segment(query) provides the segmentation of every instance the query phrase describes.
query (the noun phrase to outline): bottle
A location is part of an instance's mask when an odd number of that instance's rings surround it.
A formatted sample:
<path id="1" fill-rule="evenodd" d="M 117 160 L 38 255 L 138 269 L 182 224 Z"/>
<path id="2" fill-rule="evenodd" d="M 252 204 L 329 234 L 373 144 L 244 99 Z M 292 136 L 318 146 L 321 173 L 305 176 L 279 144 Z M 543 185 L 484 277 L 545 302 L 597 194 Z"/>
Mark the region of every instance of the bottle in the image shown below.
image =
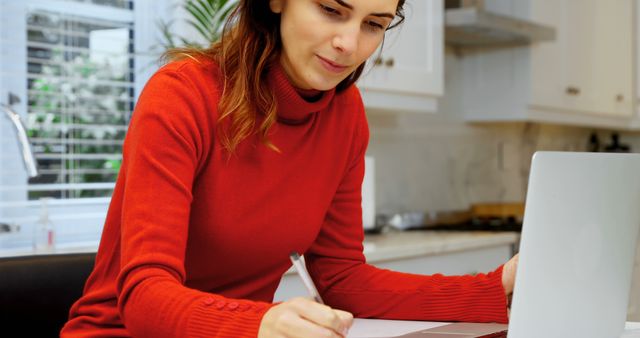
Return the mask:
<path id="1" fill-rule="evenodd" d="M 587 151 L 590 152 L 599 152 L 600 150 L 600 142 L 598 136 L 595 132 L 592 132 L 590 136 Z"/>
<path id="2" fill-rule="evenodd" d="M 34 227 L 33 248 L 35 252 L 52 252 L 55 248 L 55 227 L 49 216 L 48 205 L 50 198 L 46 197 L 41 199 L 41 211 L 40 216 Z"/>

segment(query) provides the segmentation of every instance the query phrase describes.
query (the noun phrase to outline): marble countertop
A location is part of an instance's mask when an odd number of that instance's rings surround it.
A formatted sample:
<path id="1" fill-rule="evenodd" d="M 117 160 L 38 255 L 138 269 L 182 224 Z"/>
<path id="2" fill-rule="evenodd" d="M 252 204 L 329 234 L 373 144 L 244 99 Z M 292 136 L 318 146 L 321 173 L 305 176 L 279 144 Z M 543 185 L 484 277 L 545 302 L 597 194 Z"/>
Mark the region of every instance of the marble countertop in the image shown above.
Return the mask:
<path id="1" fill-rule="evenodd" d="M 421 256 L 435 255 L 470 250 L 506 245 L 517 244 L 521 234 L 513 232 L 455 231 L 406 231 L 404 232 L 392 232 L 381 234 L 369 234 L 365 236 L 364 247 L 364 252 L 368 262 L 379 262 Z"/>

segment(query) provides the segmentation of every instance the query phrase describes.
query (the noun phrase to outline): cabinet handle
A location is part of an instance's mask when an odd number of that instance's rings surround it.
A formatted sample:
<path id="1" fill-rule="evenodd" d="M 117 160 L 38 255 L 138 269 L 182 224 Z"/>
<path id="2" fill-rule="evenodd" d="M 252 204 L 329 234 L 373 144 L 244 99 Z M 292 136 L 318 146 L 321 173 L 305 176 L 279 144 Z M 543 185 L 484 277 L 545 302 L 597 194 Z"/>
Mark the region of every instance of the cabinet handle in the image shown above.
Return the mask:
<path id="1" fill-rule="evenodd" d="M 619 102 L 623 102 L 624 100 L 624 96 L 622 94 L 618 94 L 616 97 L 616 101 Z"/>
<path id="2" fill-rule="evenodd" d="M 382 65 L 383 61 L 384 60 L 380 57 L 377 57 L 374 61 L 374 65 L 377 66 Z"/>
<path id="3" fill-rule="evenodd" d="M 393 67 L 394 63 L 394 59 L 392 58 L 390 59 L 388 59 L 385 63 L 386 66 L 389 67 Z"/>
<path id="4" fill-rule="evenodd" d="M 566 88 L 566 93 L 569 95 L 579 95 L 580 93 L 580 88 L 572 86 L 570 86 Z"/>

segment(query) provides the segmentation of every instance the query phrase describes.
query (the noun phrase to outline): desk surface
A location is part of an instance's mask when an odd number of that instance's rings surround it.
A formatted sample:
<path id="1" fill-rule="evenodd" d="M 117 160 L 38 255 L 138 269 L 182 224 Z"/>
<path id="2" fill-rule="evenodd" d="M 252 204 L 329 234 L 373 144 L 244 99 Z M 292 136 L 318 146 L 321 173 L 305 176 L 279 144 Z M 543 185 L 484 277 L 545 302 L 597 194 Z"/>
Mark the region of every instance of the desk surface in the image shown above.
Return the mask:
<path id="1" fill-rule="evenodd" d="M 370 338 L 377 337 L 391 337 L 405 334 L 416 331 L 440 326 L 448 324 L 444 322 L 407 321 L 388 320 L 368 319 L 361 319 L 357 318 L 347 337 L 350 338 L 359 338 L 366 337 Z M 619 338 L 640 338 L 640 322 L 627 322 L 624 334 Z"/>

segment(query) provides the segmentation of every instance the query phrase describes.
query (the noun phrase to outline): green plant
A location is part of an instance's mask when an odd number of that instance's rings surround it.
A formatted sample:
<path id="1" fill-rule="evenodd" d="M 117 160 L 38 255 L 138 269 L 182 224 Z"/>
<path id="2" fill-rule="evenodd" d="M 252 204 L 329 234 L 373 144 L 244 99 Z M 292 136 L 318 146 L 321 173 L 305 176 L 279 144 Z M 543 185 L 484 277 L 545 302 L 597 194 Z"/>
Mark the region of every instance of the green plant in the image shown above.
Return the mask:
<path id="1" fill-rule="evenodd" d="M 189 16 L 183 20 L 190 26 L 193 27 L 198 34 L 197 38 L 189 38 L 176 34 L 172 31 L 172 27 L 175 21 L 173 20 L 167 22 L 163 21 L 158 21 L 158 26 L 162 34 L 162 40 L 160 43 L 163 49 L 167 49 L 186 46 L 191 47 L 208 47 L 209 44 L 218 40 L 222 32 L 226 20 L 229 15 L 237 5 L 238 0 L 185 0 L 181 6 Z"/>

